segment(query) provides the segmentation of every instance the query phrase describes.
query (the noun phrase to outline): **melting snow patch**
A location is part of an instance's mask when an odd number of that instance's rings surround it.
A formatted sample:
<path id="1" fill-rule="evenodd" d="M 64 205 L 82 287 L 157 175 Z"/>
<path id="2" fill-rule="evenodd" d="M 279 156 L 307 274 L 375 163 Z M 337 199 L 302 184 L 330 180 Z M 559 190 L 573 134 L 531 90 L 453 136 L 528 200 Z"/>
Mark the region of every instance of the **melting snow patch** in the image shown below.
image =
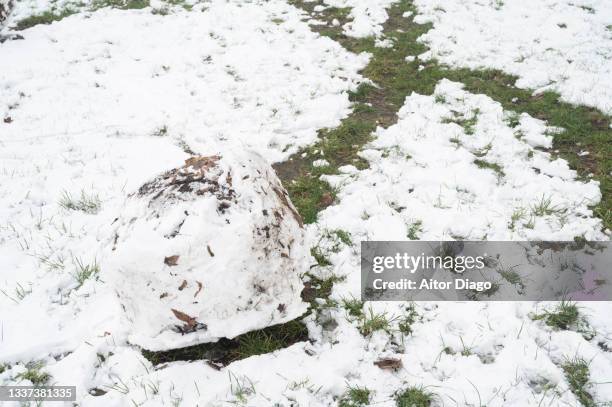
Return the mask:
<path id="1" fill-rule="evenodd" d="M 551 137 L 544 135 L 549 128 L 542 122 L 526 115 L 520 116 L 520 124 L 515 128 L 510 127 L 501 105 L 484 95 L 477 95 L 464 91 L 461 84 L 443 80 L 437 86 L 433 96 L 410 95 L 400 111 L 398 124 L 386 129 L 379 129 L 376 138 L 362 154 L 370 163 L 370 168 L 355 174 L 326 177 L 332 184 L 340 188 L 338 205 L 327 208 L 321 215 L 321 223 L 327 228 L 348 230 L 360 239 L 381 240 L 403 240 L 408 237 L 421 239 L 526 240 L 548 239 L 571 240 L 578 235 L 594 240 L 602 238 L 600 221 L 593 216 L 589 206 L 598 202 L 601 197 L 597 181 L 585 183 L 575 180 L 576 173 L 561 159 L 552 160 L 548 153 L 533 149 L 531 145 L 549 145 Z"/>
<path id="2" fill-rule="evenodd" d="M 421 58 L 434 58 L 447 64 L 472 68 L 495 68 L 518 76 L 517 87 L 541 90 L 555 90 L 568 102 L 596 107 L 608 114 L 612 113 L 612 41 L 610 35 L 610 17 L 612 13 L 612 2 L 605 0 L 590 1 L 583 5 L 567 0 L 559 0 L 528 2 L 517 1 L 435 0 L 416 0 L 419 12 L 414 21 L 419 23 L 432 22 L 434 27 L 419 39 L 431 47 Z"/>
<path id="3" fill-rule="evenodd" d="M 335 126 L 351 110 L 346 92 L 355 88 L 361 77 L 357 73 L 369 59 L 366 55 L 357 56 L 346 51 L 338 44 L 311 31 L 296 9 L 280 1 L 247 3 L 215 0 L 202 12 L 179 12 L 167 15 L 152 15 L 150 9 L 125 11 L 106 9 L 90 14 L 76 14 L 51 25 L 39 25 L 20 33 L 26 38 L 20 41 L 8 41 L 0 45 L 0 120 L 0 135 L 17 138 L 74 132 L 85 134 L 92 129 L 118 129 L 131 134 L 168 136 L 199 153 L 212 154 L 223 148 L 253 148 L 272 161 L 282 161 L 303 146 L 316 140 L 316 129 Z M 284 17 L 281 25 L 272 21 L 279 16 Z"/>
<path id="4" fill-rule="evenodd" d="M 387 9 L 399 0 L 380 0 L 376 1 L 366 0 L 324 0 L 326 4 L 334 7 L 345 8 L 352 8 L 349 16 L 352 20 L 344 25 L 344 33 L 349 36 L 359 38 L 363 38 L 371 36 L 377 37 L 381 35 L 383 30 L 383 25 L 388 18 Z"/>

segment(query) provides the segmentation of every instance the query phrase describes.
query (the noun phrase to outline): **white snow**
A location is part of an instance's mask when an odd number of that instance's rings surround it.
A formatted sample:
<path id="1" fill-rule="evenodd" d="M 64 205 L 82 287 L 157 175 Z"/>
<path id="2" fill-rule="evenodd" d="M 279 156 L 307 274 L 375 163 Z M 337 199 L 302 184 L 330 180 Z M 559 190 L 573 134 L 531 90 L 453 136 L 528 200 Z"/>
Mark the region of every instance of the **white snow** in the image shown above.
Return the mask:
<path id="1" fill-rule="evenodd" d="M 129 287 L 144 289 L 144 265 L 162 267 L 164 258 L 172 255 L 159 246 L 138 246 L 141 250 L 122 254 L 131 262 L 129 275 L 109 258 L 116 227 L 128 221 L 126 211 L 143 207 L 133 202 L 124 207 L 125 198 L 159 173 L 178 167 L 192 154 L 240 156 L 237 152 L 254 148 L 269 163 L 287 158 L 300 147 L 313 141 L 320 127 L 335 127 L 349 112 L 348 90 L 354 90 L 362 78 L 356 73 L 367 61 L 367 56 L 352 55 L 337 44 L 312 32 L 297 9 L 281 1 L 250 2 L 217 0 L 194 12 L 178 11 L 165 15 L 153 14 L 150 9 L 125 11 L 108 9 L 74 15 L 49 25 L 41 25 L 19 32 L 25 39 L 0 43 L 0 321 L 0 360 L 21 369 L 17 362 L 46 361 L 57 380 L 78 383 L 81 399 L 98 373 L 96 353 L 111 347 L 115 354 L 126 354 L 128 340 L 161 348 L 167 345 L 149 339 L 173 318 L 168 308 L 162 318 L 145 322 L 132 308 L 146 306 L 144 301 L 125 302 L 131 309 L 123 309 L 116 292 L 124 298 Z M 292 319 L 305 310 L 302 303 L 280 292 L 268 310 L 228 325 L 200 341 Z M 234 260 L 257 268 L 244 246 Z M 282 278 L 271 268 L 261 282 Z M 80 285 L 77 273 L 90 270 L 93 274 Z M 219 243 L 210 248 L 219 254 L 232 248 Z M 252 211 L 271 203 L 270 199 L 253 202 Z M 233 232 L 232 241 L 240 233 L 248 234 L 248 224 L 242 223 L 243 228 Z M 140 264 L 134 264 L 135 254 L 149 251 Z M 133 327 L 151 324 L 138 338 Z M 209 285 L 221 295 L 228 292 L 213 285 L 224 283 L 219 279 Z M 215 233 L 214 223 L 205 224 L 202 233 Z M 186 290 L 193 294 L 198 282 L 189 280 Z M 132 359 L 124 358 L 120 369 L 128 369 Z M 260 174 L 251 186 L 266 185 Z M 22 335 L 34 326 L 41 335 Z M 219 308 L 218 321 L 231 315 Z M 176 343 L 193 343 L 187 334 Z M 81 205 L 83 211 L 60 206 Z M 54 356 L 63 361 L 53 368 Z M 233 295 L 245 294 L 234 286 Z M 138 238 L 128 234 L 132 245 Z M 6 381 L 16 370 L 0 379 Z M 288 277 L 287 286 L 296 283 Z M 247 186 L 249 181 L 234 180 Z"/>
<path id="2" fill-rule="evenodd" d="M 329 162 L 326 160 L 324 159 L 314 160 L 313 165 L 315 167 L 324 167 L 329 166 Z"/>
<path id="3" fill-rule="evenodd" d="M 612 113 L 612 37 L 609 32 L 612 19 L 612 2 L 605 0 L 575 1 L 571 0 L 521 1 L 433 0 L 417 0 L 418 13 L 414 22 L 422 23 L 431 22 L 434 27 L 418 39 L 431 49 L 420 57 L 424 59 L 434 58 L 449 65 L 473 68 L 496 68 L 517 76 L 516 86 L 537 91 L 553 90 L 561 94 L 562 98 L 571 103 L 593 106 L 608 114 Z"/>
<path id="4" fill-rule="evenodd" d="M 282 160 L 316 138 L 316 129 L 323 127 L 335 127 L 348 112 L 349 103 L 345 93 L 360 79 L 356 72 L 368 60 L 348 53 L 337 44 L 311 32 L 296 10 L 279 1 L 262 4 L 215 1 L 203 12 L 185 12 L 168 15 L 152 15 L 150 10 L 126 11 L 105 9 L 92 14 L 78 14 L 48 26 L 37 26 L 22 32 L 26 40 L 5 42 L 2 46 L 0 64 L 0 118 L 11 117 L 12 124 L 0 124 L 0 133 L 20 140 L 56 134 L 86 134 L 92 130 L 134 135 L 159 134 L 160 129 L 177 143 L 186 143 L 195 151 L 210 154 L 221 148 L 253 148 L 272 162 Z M 281 25 L 270 21 L 278 17 L 285 20 Z"/>
<path id="5" fill-rule="evenodd" d="M 578 180 L 568 164 L 534 147 L 550 147 L 555 128 L 526 114 L 516 116 L 487 96 L 469 93 L 459 84 L 442 79 L 433 95 L 408 95 L 394 126 L 378 130 L 361 154 L 371 165 L 362 171 L 349 164 L 328 180 L 337 188 L 337 202 L 319 214 L 318 222 L 306 228 L 306 243 L 299 244 L 300 229 L 279 196 L 269 192 L 278 182 L 269 171 L 269 163 L 281 161 L 315 140 L 318 129 L 337 126 L 351 110 L 347 95 L 362 80 L 358 72 L 368 61 L 313 33 L 300 12 L 283 1 L 212 0 L 196 5 L 191 13 L 178 8 L 167 15 L 153 14 L 151 8 L 136 11 L 104 10 L 80 13 L 47 26 L 38 26 L 21 32 L 25 39 L 0 43 L 0 384 L 23 384 L 27 364 L 40 362 L 57 385 L 77 385 L 80 406 L 333 406 L 349 386 L 365 386 L 372 391 L 371 405 L 394 407 L 394 393 L 413 385 L 435 392 L 437 405 L 538 406 L 579 406 L 560 365 L 576 355 L 590 361 L 590 392 L 598 404 L 612 400 L 612 352 L 610 303 L 581 303 L 581 312 L 595 333 L 592 340 L 575 331 L 558 331 L 530 317 L 555 304 L 509 303 L 418 302 L 412 336 L 401 333 L 398 325 L 411 304 L 390 302 L 365 304 L 365 312 L 384 313 L 392 320 L 389 331 L 362 336 L 354 319 L 339 305 L 323 304 L 317 316 L 308 316 L 309 340 L 275 352 L 238 361 L 219 371 L 201 360 L 152 367 L 136 345 L 159 349 L 207 341 L 294 318 L 305 309 L 297 293 L 297 273 L 305 267 L 317 277 L 339 276 L 330 299 L 337 302 L 360 295 L 359 241 L 367 239 L 480 239 L 497 240 L 608 239 L 589 207 L 602 199 L 598 182 Z M 609 65 L 610 41 L 603 33 L 610 6 L 599 0 L 570 4 L 562 1 L 485 3 L 450 1 L 418 2 L 421 22 L 431 18 L 435 28 L 423 38 L 433 49 L 429 55 L 450 64 L 498 67 L 520 76 L 519 86 L 556 89 L 568 100 L 610 110 Z M 158 205 L 151 194 L 138 194 L 139 188 L 159 175 L 180 167 L 192 154 L 223 157 L 212 176 L 227 188 L 229 173 L 240 198 L 224 214 L 216 197 L 182 200 L 167 191 L 161 196 L 174 205 Z M 351 7 L 351 22 L 342 28 L 348 36 L 375 36 L 383 46 L 382 27 L 392 0 L 325 0 L 328 6 Z M 294 257 L 255 258 L 250 249 L 259 242 L 253 235 L 275 208 L 285 212 L 279 223 L 282 239 L 297 235 Z M 278 298 L 261 304 L 261 314 L 236 309 L 253 290 L 238 273 L 241 266 L 268 288 L 279 287 Z M 48 1 L 20 1 L 9 22 L 49 9 Z M 181 336 L 174 308 L 207 325 Z M 308 264 L 306 248 L 318 246 L 332 263 L 325 267 Z M 403 366 L 395 372 L 380 369 L 372 363 L 384 357 L 400 358 Z M 337 240 L 333 230 L 349 232 L 352 244 Z M 96 271 L 81 283 L 77 274 L 88 268 Z M 550 210 L 537 216 L 534 207 L 546 203 Z M 164 263 L 168 256 L 179 255 L 176 267 Z M 562 52 L 576 59 L 572 64 L 561 61 Z M 215 260 L 214 268 L 199 268 L 205 260 Z M 528 52 L 516 44 L 529 38 Z M 88 394 L 95 387 L 106 394 Z M 204 292 L 211 295 L 193 305 Z"/>
<path id="6" fill-rule="evenodd" d="M 411 228 L 419 228 L 418 237 L 425 240 L 451 239 L 480 240 L 531 240 L 546 239 L 569 240 L 582 235 L 591 240 L 606 238 L 599 232 L 601 224 L 588 207 L 600 200 L 599 184 L 593 180 L 587 183 L 573 180 L 576 175 L 561 159 L 551 161 L 549 154 L 533 149 L 533 144 L 547 145 L 549 138 L 544 135 L 547 128 L 542 122 L 525 115 L 521 116 L 520 126 L 514 129 L 509 126 L 500 104 L 483 95 L 475 95 L 462 90 L 461 84 L 443 80 L 438 85 L 433 96 L 411 95 L 399 113 L 399 123 L 385 130 L 378 130 L 376 139 L 362 154 L 370 163 L 371 168 L 354 175 L 327 177 L 332 183 L 340 188 L 340 203 L 326 210 L 320 223 L 331 229 L 347 229 L 365 240 L 405 240 Z M 551 201 L 552 215 L 534 216 L 533 209 L 542 199 Z M 472 135 L 454 121 L 460 121 L 475 118 Z M 478 168 L 477 160 L 498 166 L 503 175 L 489 168 Z M 512 222 L 514 213 L 521 213 L 520 218 Z"/>
<path id="7" fill-rule="evenodd" d="M 351 8 L 349 15 L 350 21 L 343 26 L 344 33 L 349 36 L 359 38 L 363 38 L 371 36 L 377 37 L 381 35 L 383 30 L 382 26 L 388 18 L 386 9 L 398 0 L 379 0 L 375 1 L 367 0 L 323 0 L 327 5 L 340 8 Z"/>

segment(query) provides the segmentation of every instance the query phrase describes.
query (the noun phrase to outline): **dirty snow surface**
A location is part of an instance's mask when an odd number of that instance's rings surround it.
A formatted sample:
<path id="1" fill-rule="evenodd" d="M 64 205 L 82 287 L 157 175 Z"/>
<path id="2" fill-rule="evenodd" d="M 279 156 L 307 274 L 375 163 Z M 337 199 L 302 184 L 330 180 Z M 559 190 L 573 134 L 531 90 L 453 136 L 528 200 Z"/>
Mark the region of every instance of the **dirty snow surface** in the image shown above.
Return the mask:
<path id="1" fill-rule="evenodd" d="M 171 1 L 136 10 L 91 7 L 92 2 L 17 1 L 2 30 L 0 49 L 0 385 L 26 385 L 35 382 L 77 386 L 77 402 L 43 404 L 51 406 L 337 406 L 359 406 L 341 398 L 350 389 L 369 388 L 371 406 L 394 407 L 397 393 L 411 387 L 434 393 L 432 406 L 581 406 L 562 366 L 578 357 L 588 361 L 588 393 L 593 406 L 612 402 L 612 319 L 609 303 L 579 303 L 581 320 L 573 329 L 557 330 L 534 316 L 552 309 L 556 304 L 520 302 L 376 302 L 357 305 L 368 316 L 385 316 L 390 325 L 369 333 L 345 304 L 360 296 L 360 240 L 523 240 L 609 239 L 591 209 L 602 197 L 597 181 L 580 179 L 567 163 L 549 152 L 556 128 L 532 116 L 508 111 L 490 97 L 466 91 L 461 83 L 441 79 L 432 95 L 411 94 L 406 98 L 395 125 L 377 129 L 359 154 L 370 165 L 365 170 L 346 165 L 326 180 L 337 189 L 336 202 L 318 214 L 318 222 L 304 226 L 271 166 L 316 141 L 318 129 L 337 127 L 352 111 L 348 93 L 365 80 L 359 73 L 371 56 L 351 54 L 334 41 L 313 32 L 303 12 L 283 0 L 213 0 L 181 6 Z M 554 89 L 570 102 L 612 111 L 610 23 L 612 11 L 610 1 L 417 1 L 416 20 L 433 22 L 433 28 L 420 39 L 432 48 L 419 59 L 435 58 L 450 65 L 499 68 L 519 77 L 516 85 L 537 90 Z M 142 354 L 230 338 L 300 317 L 308 308 L 301 295 L 304 280 L 335 278 L 329 298 L 305 318 L 309 340 L 221 367 L 203 360 L 177 361 L 155 366 Z M 342 27 L 346 36 L 381 38 L 391 0 L 325 0 L 320 7 L 348 7 L 351 22 Z M 68 4 L 76 13 L 60 21 L 19 31 L 22 39 L 9 39 L 18 20 Z M 309 254 L 312 247 L 329 261 L 319 263 Z M 546 200 L 549 210 L 534 213 L 533 208 Z M 315 161 L 317 168 L 330 165 L 323 155 Z M 393 369 L 381 368 L 379 361 L 392 360 Z"/>

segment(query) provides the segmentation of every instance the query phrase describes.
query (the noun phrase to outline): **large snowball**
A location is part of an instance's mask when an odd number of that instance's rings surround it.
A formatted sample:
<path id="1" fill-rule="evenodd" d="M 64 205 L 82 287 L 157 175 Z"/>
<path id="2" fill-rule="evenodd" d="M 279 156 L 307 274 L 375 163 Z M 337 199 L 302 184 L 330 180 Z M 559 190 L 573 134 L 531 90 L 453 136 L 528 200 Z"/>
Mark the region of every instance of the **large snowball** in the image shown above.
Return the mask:
<path id="1" fill-rule="evenodd" d="M 307 307 L 300 297 L 303 286 L 300 276 L 307 271 L 310 258 L 304 242 L 302 222 L 274 171 L 264 159 L 254 152 L 205 157 L 199 156 L 189 158 L 183 167 L 169 171 L 148 182 L 129 198 L 120 218 L 115 221 L 116 232 L 112 260 L 116 290 L 132 327 L 131 342 L 151 350 L 162 350 L 217 340 L 222 337 L 231 338 L 246 332 L 291 320 L 303 314 Z"/>

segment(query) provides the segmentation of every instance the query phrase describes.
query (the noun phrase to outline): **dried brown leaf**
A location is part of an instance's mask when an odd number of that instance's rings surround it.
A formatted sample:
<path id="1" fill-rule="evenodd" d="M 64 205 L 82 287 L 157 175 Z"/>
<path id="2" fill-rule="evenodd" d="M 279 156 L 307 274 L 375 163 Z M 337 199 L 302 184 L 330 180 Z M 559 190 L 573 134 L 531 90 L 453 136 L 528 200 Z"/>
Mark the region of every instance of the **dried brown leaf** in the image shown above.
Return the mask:
<path id="1" fill-rule="evenodd" d="M 164 258 L 164 263 L 169 266 L 176 266 L 180 257 L 179 255 L 172 255 L 174 256 L 169 256 Z"/>
<path id="2" fill-rule="evenodd" d="M 175 309 L 171 309 L 171 310 L 176 318 L 184 322 L 185 324 L 185 328 L 188 329 L 193 329 L 196 325 L 197 323 L 196 318 L 192 317 L 188 315 L 187 314 Z"/>
<path id="3" fill-rule="evenodd" d="M 402 367 L 402 363 L 401 359 L 391 358 L 385 358 L 381 359 L 378 359 L 380 360 L 374 362 L 375 365 L 384 370 L 396 370 L 401 368 Z"/>

